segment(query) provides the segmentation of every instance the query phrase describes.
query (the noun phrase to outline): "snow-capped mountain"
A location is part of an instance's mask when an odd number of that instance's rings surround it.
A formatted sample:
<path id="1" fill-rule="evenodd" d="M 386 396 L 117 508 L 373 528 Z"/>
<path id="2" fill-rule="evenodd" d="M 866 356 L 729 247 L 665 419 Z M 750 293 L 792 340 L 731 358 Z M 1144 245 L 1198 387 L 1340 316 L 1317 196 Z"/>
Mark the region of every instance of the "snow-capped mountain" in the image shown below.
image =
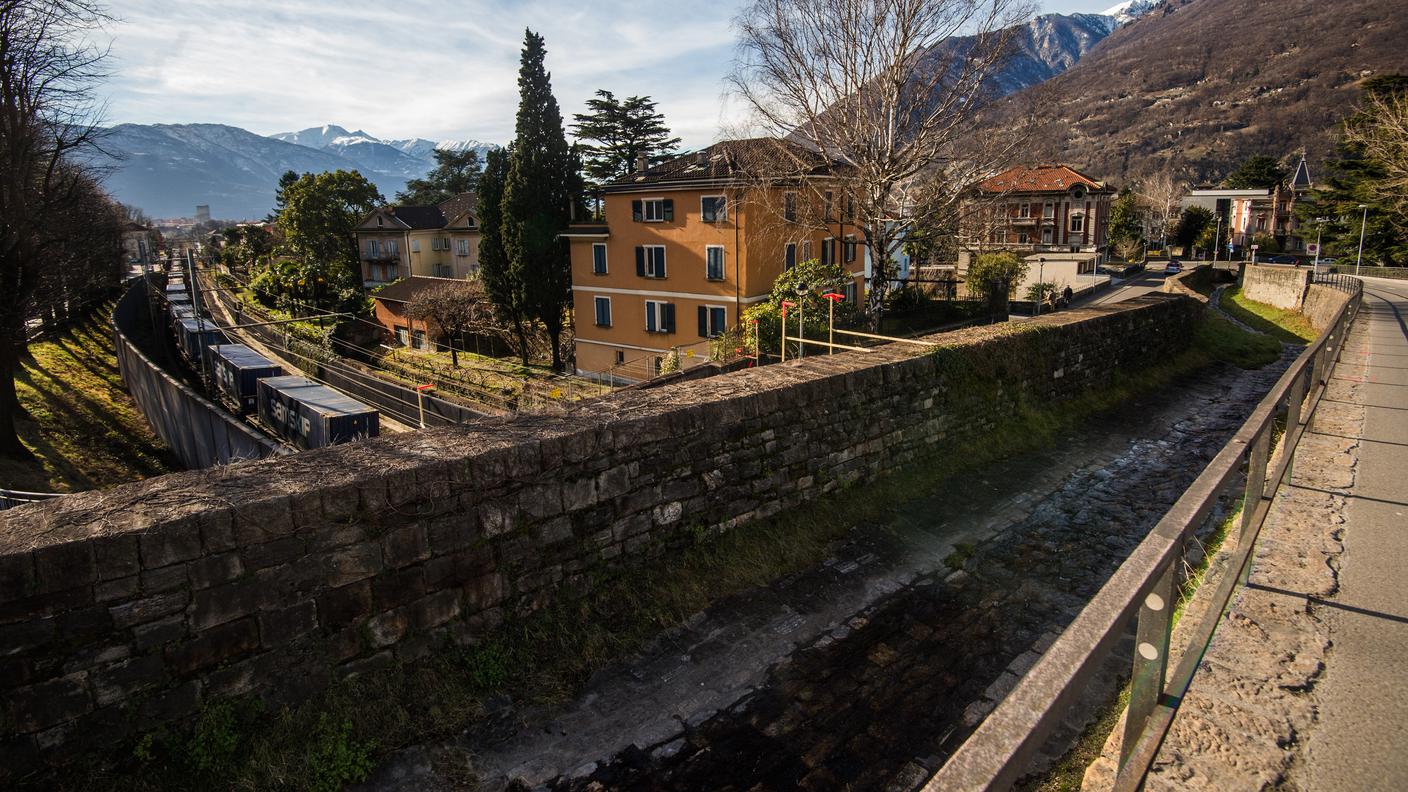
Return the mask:
<path id="1" fill-rule="evenodd" d="M 1103 11 L 1102 15 L 1112 17 L 1118 25 L 1125 25 L 1148 13 L 1160 4 L 1163 0 L 1124 0 L 1124 1 Z"/>
<path id="2" fill-rule="evenodd" d="M 292 132 L 280 133 L 269 136 L 275 139 L 336 153 L 363 164 L 365 168 L 374 172 L 399 174 L 408 179 L 422 176 L 434 166 L 434 150 L 441 149 L 460 151 L 471 148 L 479 151 L 482 157 L 494 145 L 472 140 L 433 141 L 424 138 L 394 139 L 378 138 L 362 130 L 350 131 L 338 125 L 325 125 Z"/>

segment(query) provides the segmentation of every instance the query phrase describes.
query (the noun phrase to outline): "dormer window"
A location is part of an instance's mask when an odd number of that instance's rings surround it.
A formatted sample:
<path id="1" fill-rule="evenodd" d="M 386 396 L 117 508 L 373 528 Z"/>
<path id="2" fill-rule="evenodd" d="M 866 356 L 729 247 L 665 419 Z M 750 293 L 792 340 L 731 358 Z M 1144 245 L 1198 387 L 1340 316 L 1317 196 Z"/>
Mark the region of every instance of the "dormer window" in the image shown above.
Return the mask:
<path id="1" fill-rule="evenodd" d="M 383 226 L 383 219 L 381 216 L 377 216 L 377 225 L 379 226 Z"/>

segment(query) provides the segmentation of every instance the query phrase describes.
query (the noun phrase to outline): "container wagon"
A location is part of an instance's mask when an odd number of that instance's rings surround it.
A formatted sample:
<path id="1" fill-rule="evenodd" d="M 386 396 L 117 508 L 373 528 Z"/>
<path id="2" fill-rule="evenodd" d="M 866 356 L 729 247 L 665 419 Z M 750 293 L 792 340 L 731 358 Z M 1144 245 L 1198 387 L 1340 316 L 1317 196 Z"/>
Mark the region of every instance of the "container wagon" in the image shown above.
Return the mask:
<path id="1" fill-rule="evenodd" d="M 209 347 L 210 356 L 211 376 L 219 392 L 231 401 L 239 405 L 240 414 L 248 414 L 257 410 L 258 381 L 265 378 L 280 377 L 284 374 L 282 367 L 243 344 L 218 344 Z"/>
<path id="2" fill-rule="evenodd" d="M 379 413 L 371 407 L 301 376 L 278 376 L 258 380 L 258 412 L 260 419 L 280 436 L 300 449 L 320 448 L 365 437 L 376 437 L 379 432 Z"/>
<path id="3" fill-rule="evenodd" d="M 202 352 L 205 347 L 215 345 L 227 343 L 227 339 L 219 329 L 207 323 L 198 322 L 194 317 L 175 320 L 173 324 L 179 346 L 188 359 L 196 363 L 202 360 Z"/>

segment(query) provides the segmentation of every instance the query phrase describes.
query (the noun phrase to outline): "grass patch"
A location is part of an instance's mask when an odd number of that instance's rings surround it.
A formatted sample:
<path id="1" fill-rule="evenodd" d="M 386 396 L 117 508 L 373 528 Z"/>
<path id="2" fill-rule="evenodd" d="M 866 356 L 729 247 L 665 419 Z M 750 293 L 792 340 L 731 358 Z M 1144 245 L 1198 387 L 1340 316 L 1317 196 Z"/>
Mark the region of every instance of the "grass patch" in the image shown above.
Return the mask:
<path id="1" fill-rule="evenodd" d="M 332 685 L 301 706 L 243 720 L 217 711 L 218 703 L 207 705 L 209 727 L 188 738 L 144 736 L 140 753 L 113 771 L 87 770 L 63 783 L 69 789 L 156 790 L 214 783 L 237 790 L 322 790 L 320 779 L 356 780 L 370 770 L 371 758 L 405 746 L 457 734 L 484 722 L 489 702 L 506 693 L 518 702 L 551 705 L 572 697 L 595 672 L 640 650 L 649 641 L 724 597 L 739 594 L 820 563 L 854 526 L 887 522 L 898 506 L 958 475 L 969 476 L 976 465 L 1051 444 L 1088 419 L 1150 389 L 1162 387 L 1218 358 L 1198 342 L 1181 355 L 1136 373 L 1119 372 L 1111 385 L 1055 406 L 1020 404 L 1014 415 L 972 441 L 952 444 L 926 463 L 913 465 L 906 473 L 866 483 L 864 498 L 847 487 L 813 501 L 810 507 L 719 534 L 700 526 L 677 533 L 682 546 L 656 549 L 670 553 L 670 564 L 650 563 L 633 566 L 628 574 L 595 577 L 583 597 L 558 600 L 527 616 L 510 619 L 473 647 L 441 647 L 414 665 L 397 665 Z M 979 370 L 952 349 L 934 351 L 950 369 L 948 387 L 986 392 L 1002 367 Z M 1046 343 L 1042 328 L 1016 325 L 991 331 L 1001 335 L 1036 334 L 1033 344 Z M 974 548 L 957 546 L 947 563 L 961 567 Z"/>
<path id="2" fill-rule="evenodd" d="M 961 570 L 964 566 L 967 560 L 972 556 L 976 549 L 975 545 L 968 543 L 957 543 L 951 553 L 943 559 L 944 565 L 955 571 Z"/>
<path id="3" fill-rule="evenodd" d="M 1296 344 L 1307 344 L 1320 335 L 1306 316 L 1298 311 L 1283 309 L 1248 299 L 1237 286 L 1224 291 L 1220 306 L 1230 315 L 1252 328 L 1272 336 L 1282 342 Z"/>
<path id="4" fill-rule="evenodd" d="M 1271 336 L 1248 332 L 1209 309 L 1199 322 L 1196 332 L 1194 347 L 1212 359 L 1232 364 L 1244 369 L 1258 368 L 1277 360 L 1281 353 L 1281 343 Z"/>
<path id="5" fill-rule="evenodd" d="M 37 459 L 31 461 L 0 460 L 0 487 L 30 491 L 68 492 L 107 487 L 182 469 L 171 453 L 149 427 L 128 392 L 118 369 L 110 319 L 113 302 L 102 304 L 61 333 L 31 345 L 16 378 L 16 390 L 23 412 L 16 422 L 21 439 Z"/>

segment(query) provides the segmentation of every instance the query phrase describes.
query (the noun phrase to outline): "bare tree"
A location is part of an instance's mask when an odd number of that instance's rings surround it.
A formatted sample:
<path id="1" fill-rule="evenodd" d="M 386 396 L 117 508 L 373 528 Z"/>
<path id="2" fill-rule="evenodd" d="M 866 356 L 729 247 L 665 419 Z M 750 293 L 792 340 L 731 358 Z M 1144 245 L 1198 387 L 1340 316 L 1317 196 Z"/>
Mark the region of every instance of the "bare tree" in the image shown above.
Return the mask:
<path id="1" fill-rule="evenodd" d="M 790 156 L 796 190 L 811 193 L 806 200 L 793 200 L 791 221 L 818 228 L 852 227 L 868 250 L 871 269 L 866 313 L 872 326 L 877 326 L 894 274 L 891 260 L 907 236 L 927 228 L 948 225 L 968 188 L 1013 154 L 1015 138 L 973 134 L 976 117 L 992 94 L 990 78 L 1007 55 L 1016 30 L 1034 8 L 1024 0 L 753 0 L 736 19 L 742 46 L 731 82 L 766 131 L 799 145 L 778 148 Z M 828 160 L 825 178 L 816 178 L 816 154 Z M 771 171 L 774 182 L 786 175 Z"/>
<path id="2" fill-rule="evenodd" d="M 1179 211 L 1179 203 L 1186 191 L 1182 183 L 1175 179 L 1171 172 L 1165 170 L 1157 173 L 1143 180 L 1137 193 L 1146 210 L 1145 216 L 1147 224 L 1146 235 L 1147 239 L 1160 238 L 1161 248 L 1166 250 L 1171 225 Z"/>
<path id="3" fill-rule="evenodd" d="M 1368 180 L 1373 195 L 1394 211 L 1398 226 L 1408 225 L 1408 92 L 1374 92 L 1367 95 L 1365 104 L 1345 126 L 1344 136 L 1346 143 L 1359 147 L 1365 156 L 1381 168 L 1382 177 Z"/>
<path id="4" fill-rule="evenodd" d="M 448 281 L 429 288 L 416 297 L 407 308 L 409 317 L 434 323 L 448 341 L 452 358 L 452 366 L 459 367 L 455 340 L 469 331 L 478 329 L 493 321 L 492 308 L 481 292 L 470 282 Z"/>
<path id="5" fill-rule="evenodd" d="M 33 300 L 41 283 L 46 256 L 62 244 L 61 224 L 50 223 L 54 216 L 81 198 L 87 182 L 73 157 L 94 141 L 98 111 L 89 89 L 101 75 L 98 68 L 104 54 L 84 39 L 104 18 L 103 11 L 89 0 L 0 0 L 0 219 L 0 366 L 0 455 L 21 458 L 32 456 L 17 437 L 14 421 L 19 408 L 13 380 L 27 342 L 26 321 L 34 312 Z"/>

